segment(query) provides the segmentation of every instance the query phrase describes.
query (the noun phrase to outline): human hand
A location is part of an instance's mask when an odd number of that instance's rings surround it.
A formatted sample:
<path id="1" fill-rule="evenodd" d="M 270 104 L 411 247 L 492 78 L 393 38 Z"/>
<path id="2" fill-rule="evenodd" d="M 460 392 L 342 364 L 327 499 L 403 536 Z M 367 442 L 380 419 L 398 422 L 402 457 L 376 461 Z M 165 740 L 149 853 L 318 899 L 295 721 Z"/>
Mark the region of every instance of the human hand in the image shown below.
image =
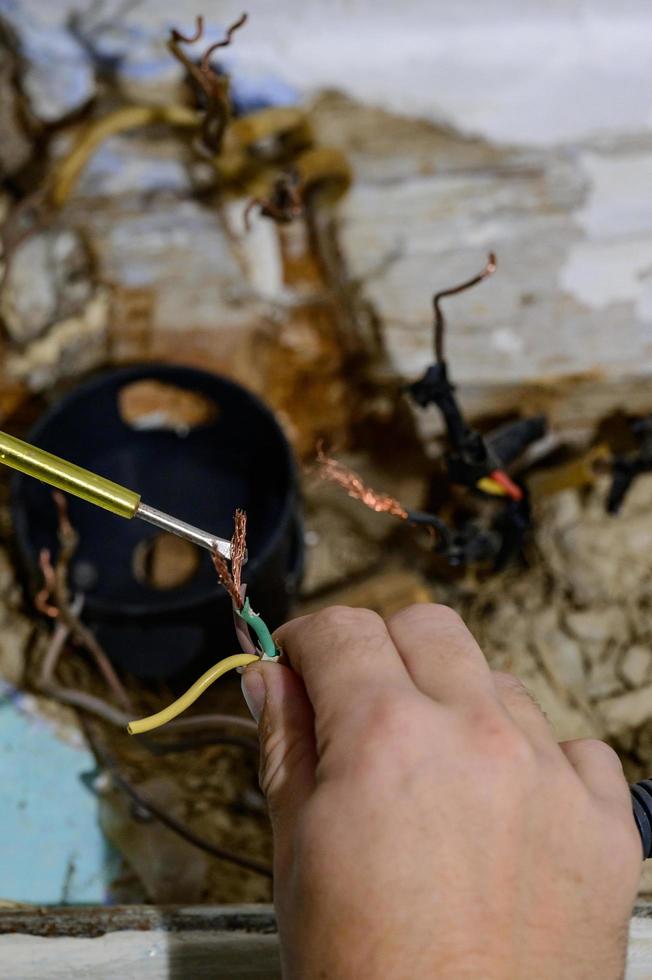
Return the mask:
<path id="1" fill-rule="evenodd" d="M 641 841 L 632 816 L 631 799 L 618 757 L 606 744 L 588 739 L 557 744 L 542 713 L 515 677 L 493 672 L 460 618 L 446 606 L 420 605 L 404 610 L 386 622 L 368 610 L 334 607 L 290 622 L 275 633 L 293 669 L 275 663 L 248 667 L 242 681 L 249 705 L 260 718 L 261 784 L 268 800 L 275 842 L 275 899 L 287 980 L 396 980 L 406 978 L 604 980 L 623 977 L 629 921 L 641 869 Z"/>

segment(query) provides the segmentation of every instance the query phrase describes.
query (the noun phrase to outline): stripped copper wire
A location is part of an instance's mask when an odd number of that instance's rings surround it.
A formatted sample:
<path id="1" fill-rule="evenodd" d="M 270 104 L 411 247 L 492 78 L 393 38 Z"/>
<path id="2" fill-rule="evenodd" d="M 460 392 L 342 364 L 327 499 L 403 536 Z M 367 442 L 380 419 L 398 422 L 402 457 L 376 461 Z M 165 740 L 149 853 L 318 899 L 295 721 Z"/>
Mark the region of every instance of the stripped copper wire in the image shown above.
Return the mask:
<path id="1" fill-rule="evenodd" d="M 372 510 L 379 513 L 387 513 L 407 521 L 409 515 L 407 509 L 395 498 L 387 494 L 380 493 L 367 485 L 357 473 L 332 457 L 327 456 L 323 451 L 323 447 L 320 443 L 317 447 L 317 461 L 321 478 L 337 484 L 346 491 L 349 496 L 360 501 Z"/>
<path id="2" fill-rule="evenodd" d="M 246 556 L 246 529 L 247 523 L 246 512 L 240 509 L 236 509 L 234 519 L 234 533 L 231 542 L 231 565 L 232 575 L 238 594 L 240 594 L 242 583 L 241 579 L 242 575 L 242 570 Z"/>
<path id="3" fill-rule="evenodd" d="M 435 356 L 438 363 L 444 363 L 444 350 L 445 318 L 440 306 L 440 300 L 467 290 L 480 283 L 494 272 L 496 268 L 496 255 L 490 251 L 485 267 L 480 273 L 468 280 L 458 285 L 439 292 L 433 296 L 434 318 L 434 338 Z"/>
<path id="4" fill-rule="evenodd" d="M 324 479 L 334 483 L 344 489 L 350 497 L 358 500 L 377 513 L 387 513 L 405 521 L 412 525 L 425 527 L 431 535 L 437 534 L 437 551 L 447 552 L 452 544 L 452 536 L 447 524 L 441 518 L 434 514 L 406 509 L 396 498 L 388 494 L 381 493 L 368 486 L 357 473 L 340 462 L 324 453 L 322 444 L 318 443 L 316 450 L 319 475 Z"/>
<path id="5" fill-rule="evenodd" d="M 213 563 L 220 583 L 226 590 L 230 596 L 234 604 L 238 609 L 242 608 L 243 601 L 229 569 L 225 558 L 215 550 L 212 554 Z"/>
<path id="6" fill-rule="evenodd" d="M 245 511 L 237 509 L 234 516 L 234 531 L 231 541 L 231 571 L 223 556 L 217 552 L 212 555 L 215 568 L 220 582 L 229 594 L 232 604 L 234 628 L 242 653 L 257 654 L 257 647 L 252 637 L 247 624 L 240 615 L 240 611 L 244 608 L 247 587 L 242 581 L 242 570 L 247 557 L 246 538 L 247 517 Z"/>

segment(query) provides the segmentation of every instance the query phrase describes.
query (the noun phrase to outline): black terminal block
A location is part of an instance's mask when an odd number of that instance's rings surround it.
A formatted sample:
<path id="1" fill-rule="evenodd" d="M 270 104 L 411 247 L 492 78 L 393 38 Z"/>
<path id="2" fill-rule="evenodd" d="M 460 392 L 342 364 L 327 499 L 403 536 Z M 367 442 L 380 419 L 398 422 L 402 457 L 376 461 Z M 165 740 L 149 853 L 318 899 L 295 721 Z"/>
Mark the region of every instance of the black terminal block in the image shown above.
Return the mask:
<path id="1" fill-rule="evenodd" d="M 641 837 L 644 861 L 652 856 L 652 779 L 648 779 L 629 786 L 632 799 L 634 818 Z"/>

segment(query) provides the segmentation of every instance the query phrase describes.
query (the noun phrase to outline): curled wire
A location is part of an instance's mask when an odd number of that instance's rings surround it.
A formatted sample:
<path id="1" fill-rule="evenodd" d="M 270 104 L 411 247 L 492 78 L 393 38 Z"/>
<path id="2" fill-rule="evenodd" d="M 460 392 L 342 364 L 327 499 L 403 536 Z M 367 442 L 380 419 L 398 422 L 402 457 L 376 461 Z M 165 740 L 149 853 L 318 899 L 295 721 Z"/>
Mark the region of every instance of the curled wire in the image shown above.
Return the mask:
<path id="1" fill-rule="evenodd" d="M 204 53 L 198 66 L 181 48 L 179 44 L 191 44 L 200 40 L 204 33 L 204 20 L 201 15 L 197 16 L 195 34 L 188 36 L 175 29 L 171 30 L 168 42 L 168 48 L 172 54 L 184 67 L 206 98 L 205 114 L 201 126 L 202 140 L 205 148 L 213 154 L 220 152 L 226 126 L 230 118 L 229 81 L 228 77 L 217 73 L 210 64 L 210 56 L 216 50 L 230 45 L 234 33 L 247 22 L 247 14 L 243 13 L 240 18 L 228 28 L 223 39 L 211 45 Z"/>
<path id="2" fill-rule="evenodd" d="M 494 272 L 496 268 L 496 257 L 494 253 L 490 252 L 485 266 L 481 272 L 470 279 L 458 285 L 439 292 L 433 296 L 434 318 L 434 344 L 436 361 L 440 364 L 445 362 L 444 348 L 445 318 L 440 306 L 440 301 L 445 298 L 465 291 L 480 283 Z"/>
<path id="3" fill-rule="evenodd" d="M 209 75 L 213 73 L 210 65 L 210 56 L 218 49 L 229 46 L 232 41 L 233 34 L 247 22 L 248 16 L 246 12 L 228 28 L 224 38 L 210 46 L 205 52 L 201 61 L 201 71 Z"/>
<path id="4" fill-rule="evenodd" d="M 212 552 L 212 560 L 220 583 L 229 594 L 234 605 L 237 609 L 241 609 L 244 601 L 229 569 L 225 558 L 216 550 Z"/>
<path id="5" fill-rule="evenodd" d="M 251 213 L 258 206 L 261 216 L 269 218 L 278 224 L 288 224 L 303 214 L 305 209 L 304 190 L 300 177 L 295 169 L 291 169 L 277 178 L 268 197 L 255 197 L 250 200 L 244 212 L 244 225 L 247 232 L 251 231 Z"/>

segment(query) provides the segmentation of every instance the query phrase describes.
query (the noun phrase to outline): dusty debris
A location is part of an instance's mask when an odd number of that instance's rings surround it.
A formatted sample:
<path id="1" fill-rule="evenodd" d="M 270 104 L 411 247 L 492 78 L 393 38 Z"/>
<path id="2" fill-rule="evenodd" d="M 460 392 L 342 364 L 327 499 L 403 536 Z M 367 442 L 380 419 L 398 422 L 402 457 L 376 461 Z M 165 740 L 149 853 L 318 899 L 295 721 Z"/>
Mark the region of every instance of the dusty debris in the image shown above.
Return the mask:
<path id="1" fill-rule="evenodd" d="M 573 692 L 576 696 L 584 696 L 585 674 L 581 648 L 578 642 L 570 637 L 559 626 L 559 612 L 552 606 L 532 616 L 532 639 L 542 664 L 554 685 L 562 695 Z"/>
<path id="2" fill-rule="evenodd" d="M 68 228 L 35 233 L 24 240 L 12 255 L 0 296 L 0 317 L 11 339 L 17 343 L 23 345 L 39 336 L 53 323 L 79 314 L 90 299 L 93 291 L 92 272 L 92 261 L 88 250 L 80 235 Z"/>
<path id="3" fill-rule="evenodd" d="M 60 379 L 79 376 L 103 363 L 106 357 L 109 302 L 108 291 L 103 288 L 98 288 L 79 316 L 61 320 L 50 328 L 44 336 L 33 341 L 22 352 L 9 352 L 6 362 L 7 370 L 12 379 L 25 381 L 32 390 L 40 391 L 54 384 Z"/>
<path id="4" fill-rule="evenodd" d="M 648 646 L 635 644 L 626 651 L 622 658 L 620 666 L 620 671 L 624 679 L 629 686 L 633 688 L 641 687 L 649 678 L 652 671 L 652 652 Z"/>
<path id="5" fill-rule="evenodd" d="M 623 609 L 619 606 L 612 605 L 605 608 L 593 608 L 567 612 L 565 616 L 565 624 L 572 635 L 583 641 L 592 641 L 598 644 L 605 644 L 612 641 L 621 643 L 626 641 L 628 629 L 627 618 Z"/>
<path id="6" fill-rule="evenodd" d="M 652 719 L 652 685 L 646 686 L 619 696 L 601 701 L 599 708 L 608 734 L 616 736 L 621 732 L 637 728 Z"/>
<path id="7" fill-rule="evenodd" d="M 599 658 L 593 659 L 589 666 L 585 682 L 585 689 L 588 696 L 592 701 L 599 703 L 623 692 L 625 687 L 617 672 L 618 663 L 616 657 L 607 651 Z"/>
<path id="8" fill-rule="evenodd" d="M 359 583 L 347 585 L 328 594 L 328 604 L 367 608 L 374 610 L 383 617 L 387 617 L 412 604 L 434 601 L 432 585 L 419 573 L 399 566 L 393 567 L 384 566 L 382 570 L 367 577 Z M 318 599 L 301 603 L 298 613 L 302 615 L 314 612 L 323 607 L 323 602 Z"/>
<path id="9" fill-rule="evenodd" d="M 13 81 L 16 66 L 14 54 L 8 48 L 0 47 L 0 132 L 2 132 L 2 141 L 0 147 L 0 174 L 2 178 L 10 177 L 19 171 L 27 163 L 32 152 L 32 143 L 21 116 L 20 107 L 20 95 Z"/>
<path id="10" fill-rule="evenodd" d="M 25 656 L 29 641 L 33 631 L 33 625 L 27 617 L 18 613 L 5 610 L 0 606 L 0 678 L 15 687 L 21 686 L 24 680 L 25 664 Z"/>
<path id="11" fill-rule="evenodd" d="M 209 861 L 206 855 L 154 820 L 146 812 L 139 812 L 118 789 L 110 788 L 99 794 L 100 803 L 99 812 L 101 826 L 108 839 L 123 856 L 143 885 L 149 901 L 159 903 L 197 903 L 201 901 L 205 890 Z M 168 778 L 155 776 L 139 784 L 139 790 L 149 799 L 174 816 L 180 816 L 185 806 L 178 783 Z"/>
<path id="12" fill-rule="evenodd" d="M 382 547 L 379 541 L 371 539 L 366 535 L 362 523 L 340 509 L 322 509 L 307 513 L 305 537 L 306 545 L 306 565 L 302 588 L 303 595 L 307 596 L 341 584 L 347 580 L 370 569 L 380 561 L 382 554 Z"/>

